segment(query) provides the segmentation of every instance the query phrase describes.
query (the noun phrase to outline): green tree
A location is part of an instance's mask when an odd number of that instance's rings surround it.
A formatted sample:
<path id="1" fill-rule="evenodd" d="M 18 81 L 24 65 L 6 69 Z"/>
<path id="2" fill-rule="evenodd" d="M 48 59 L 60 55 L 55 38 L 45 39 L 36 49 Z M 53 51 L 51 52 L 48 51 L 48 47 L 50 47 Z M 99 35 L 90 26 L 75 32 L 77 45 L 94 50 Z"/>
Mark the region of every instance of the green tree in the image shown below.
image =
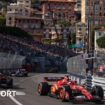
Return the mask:
<path id="1" fill-rule="evenodd" d="M 71 25 L 70 21 L 67 21 L 66 20 L 58 22 L 59 25 L 61 25 L 61 27 L 65 28 L 66 27 L 70 27 Z"/>
<path id="2" fill-rule="evenodd" d="M 4 26 L 0 26 L 0 33 L 5 34 L 3 35 L 7 35 L 16 36 L 22 38 L 27 38 L 32 39 L 32 35 L 29 34 L 23 30 L 19 28 L 15 27 L 10 27 Z"/>
<path id="3" fill-rule="evenodd" d="M 97 42 L 97 43 L 100 48 L 105 48 L 105 36 L 101 37 L 95 41 Z"/>
<path id="4" fill-rule="evenodd" d="M 94 40 L 95 42 L 94 38 L 95 34 L 94 36 L 95 32 L 95 30 L 101 29 L 103 26 L 105 29 L 105 25 L 98 25 L 100 26 L 96 26 L 92 27 L 91 31 L 92 29 L 91 33 L 91 37 L 90 35 L 91 39 L 91 46 L 93 50 L 94 48 Z M 97 43 L 99 46 L 99 47 L 103 48 L 105 42 L 104 41 L 104 37 L 100 37 L 102 38 L 97 39 Z"/>
<path id="5" fill-rule="evenodd" d="M 2 16 L 0 16 L 0 26 L 5 26 L 6 22 L 6 18 Z"/>

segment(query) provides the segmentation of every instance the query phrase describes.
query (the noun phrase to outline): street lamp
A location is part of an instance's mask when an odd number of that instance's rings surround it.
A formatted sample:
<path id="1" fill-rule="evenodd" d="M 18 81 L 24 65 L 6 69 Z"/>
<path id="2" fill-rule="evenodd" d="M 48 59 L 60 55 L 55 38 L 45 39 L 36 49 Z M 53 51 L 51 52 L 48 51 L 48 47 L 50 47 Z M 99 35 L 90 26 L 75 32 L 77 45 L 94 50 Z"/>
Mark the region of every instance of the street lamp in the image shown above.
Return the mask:
<path id="1" fill-rule="evenodd" d="M 93 36 L 92 35 L 92 31 L 93 25 L 97 24 L 95 23 L 95 19 L 93 17 L 89 16 L 88 17 L 88 49 L 87 47 L 88 58 L 90 58 L 90 60 L 88 62 L 88 67 L 93 75 L 94 63 L 94 52 L 95 54 L 94 49 L 94 45 L 91 44 L 95 42 L 92 42 L 92 38 Z M 96 8 L 96 4 L 94 1 L 93 10 L 92 12 L 94 13 L 91 15 L 96 15 L 96 10 L 95 12 Z M 93 20 L 93 24 L 91 24 L 92 22 Z M 90 15 L 90 14 L 89 13 L 89 15 Z"/>

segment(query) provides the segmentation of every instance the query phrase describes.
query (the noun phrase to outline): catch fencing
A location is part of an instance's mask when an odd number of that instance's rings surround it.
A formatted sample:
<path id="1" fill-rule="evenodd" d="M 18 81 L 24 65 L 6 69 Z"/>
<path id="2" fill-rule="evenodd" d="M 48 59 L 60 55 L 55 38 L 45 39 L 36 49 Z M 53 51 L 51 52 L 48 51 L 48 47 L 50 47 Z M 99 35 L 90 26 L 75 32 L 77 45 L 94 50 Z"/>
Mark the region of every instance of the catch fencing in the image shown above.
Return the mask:
<path id="1" fill-rule="evenodd" d="M 68 59 L 67 64 L 67 72 L 70 73 L 76 74 L 85 75 L 87 66 L 86 61 L 83 56 L 84 55 L 77 55 L 79 56 L 72 57 Z"/>
<path id="2" fill-rule="evenodd" d="M 8 69 L 13 68 L 11 69 L 17 68 L 21 68 L 22 65 L 25 59 L 25 58 L 26 57 L 15 54 L 14 55 L 7 53 L 0 53 L 0 69 Z"/>

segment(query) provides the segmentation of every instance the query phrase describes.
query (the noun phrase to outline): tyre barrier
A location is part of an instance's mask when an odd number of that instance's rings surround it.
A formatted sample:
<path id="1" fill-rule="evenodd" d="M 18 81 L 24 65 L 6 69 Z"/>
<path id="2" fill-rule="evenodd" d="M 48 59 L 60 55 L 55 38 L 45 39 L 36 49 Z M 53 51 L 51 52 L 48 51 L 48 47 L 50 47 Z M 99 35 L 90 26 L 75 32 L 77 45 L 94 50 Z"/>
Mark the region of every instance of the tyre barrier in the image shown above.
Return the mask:
<path id="1" fill-rule="evenodd" d="M 91 76 L 87 76 L 86 79 L 86 85 L 87 89 L 91 90 L 93 86 L 93 82 L 92 81 L 93 77 Z"/>
<path id="2" fill-rule="evenodd" d="M 77 74 L 71 73 L 69 73 L 71 80 L 77 81 L 78 84 L 83 84 L 85 80 L 85 76 Z"/>

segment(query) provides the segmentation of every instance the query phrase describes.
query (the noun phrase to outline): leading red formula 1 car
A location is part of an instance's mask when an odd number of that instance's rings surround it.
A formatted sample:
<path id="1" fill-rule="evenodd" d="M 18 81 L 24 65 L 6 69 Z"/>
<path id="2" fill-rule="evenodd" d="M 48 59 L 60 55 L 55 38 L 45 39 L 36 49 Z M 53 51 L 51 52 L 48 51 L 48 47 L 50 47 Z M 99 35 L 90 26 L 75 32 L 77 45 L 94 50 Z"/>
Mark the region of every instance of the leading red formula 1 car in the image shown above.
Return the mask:
<path id="1" fill-rule="evenodd" d="M 47 95 L 49 94 L 55 96 L 63 101 L 70 101 L 70 100 L 74 102 L 75 102 L 76 99 L 77 103 L 79 101 L 83 101 L 98 102 L 102 102 L 102 101 L 104 97 L 104 92 L 102 88 L 103 87 L 98 86 L 94 86 L 91 90 L 88 90 L 83 86 L 77 84 L 76 81 L 70 81 L 72 80 L 66 81 L 62 81 L 65 79 L 62 79 L 57 82 L 53 84 L 50 84 L 50 86 L 47 80 L 49 80 L 45 78 L 44 81 L 38 84 L 38 93 L 41 95 Z"/>

